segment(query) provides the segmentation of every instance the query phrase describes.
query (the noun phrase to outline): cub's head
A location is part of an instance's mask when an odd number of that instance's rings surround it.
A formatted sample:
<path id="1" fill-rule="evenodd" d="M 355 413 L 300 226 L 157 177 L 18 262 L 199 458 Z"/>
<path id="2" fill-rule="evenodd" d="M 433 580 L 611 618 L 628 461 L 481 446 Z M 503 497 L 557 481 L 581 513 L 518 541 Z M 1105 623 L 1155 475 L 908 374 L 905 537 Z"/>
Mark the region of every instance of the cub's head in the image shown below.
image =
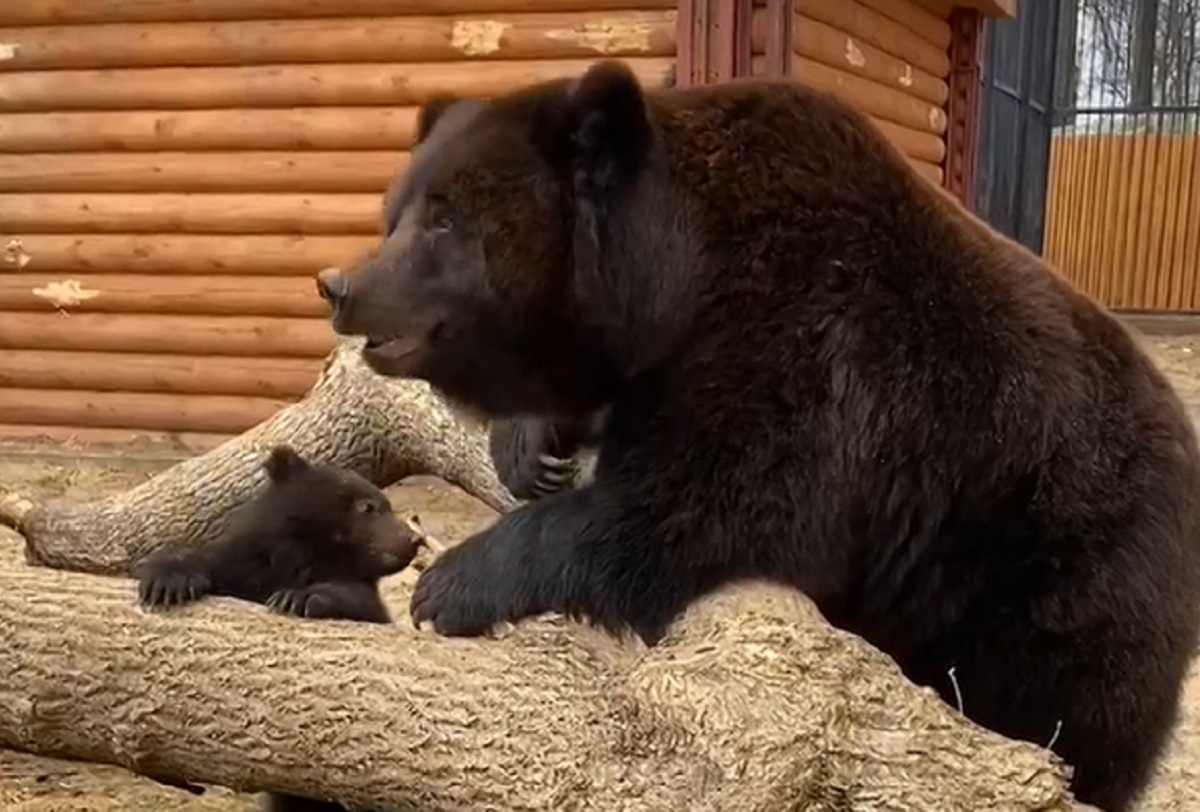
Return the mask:
<path id="1" fill-rule="evenodd" d="M 383 492 L 358 474 L 340 467 L 311 464 L 286 445 L 272 448 L 263 464 L 267 477 L 265 487 L 251 500 L 238 509 L 231 521 L 232 535 L 253 540 L 278 539 L 299 546 L 279 557 L 302 562 L 323 580 L 375 580 L 404 569 L 414 559 L 420 542 L 395 514 Z"/>
<path id="2" fill-rule="evenodd" d="M 540 83 L 492 100 L 438 100 L 421 109 L 411 162 L 386 195 L 382 239 L 377 248 L 349 271 L 329 269 L 318 275 L 318 291 L 332 305 L 334 329 L 340 334 L 366 336 L 364 360 L 380 374 L 425 379 L 448 396 L 493 418 L 534 413 L 572 416 L 589 413 L 610 400 L 616 383 L 631 372 L 629 354 L 640 289 L 627 275 L 637 240 L 609 239 L 626 226 L 613 226 L 615 211 L 629 212 L 629 200 L 646 199 L 644 179 L 661 146 L 639 80 L 621 63 L 596 64 L 579 79 Z M 654 231 L 655 224 L 641 217 L 640 231 Z"/>

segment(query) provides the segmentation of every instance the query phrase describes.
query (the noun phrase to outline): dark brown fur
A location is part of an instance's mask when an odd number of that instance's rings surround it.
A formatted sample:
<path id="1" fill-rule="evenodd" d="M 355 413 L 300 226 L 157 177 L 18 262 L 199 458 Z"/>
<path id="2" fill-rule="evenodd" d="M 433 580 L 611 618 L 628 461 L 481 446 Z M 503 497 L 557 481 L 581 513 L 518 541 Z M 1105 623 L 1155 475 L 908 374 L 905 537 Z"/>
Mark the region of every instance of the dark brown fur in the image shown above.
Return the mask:
<path id="1" fill-rule="evenodd" d="M 378 579 L 407 567 L 417 552 L 416 538 L 392 512 L 384 493 L 361 476 L 339 467 L 311 465 L 287 446 L 273 448 L 264 463 L 267 485 L 233 515 L 227 532 L 208 546 L 188 551 L 164 550 L 152 556 L 138 568 L 139 602 L 146 606 L 174 606 L 196 601 L 207 595 L 225 595 L 266 605 L 274 611 L 304 617 L 386 623 L 392 622 L 378 589 Z M 269 792 L 264 798 L 263 812 L 345 812 L 340 804 Z"/>
<path id="2" fill-rule="evenodd" d="M 955 680 L 967 715 L 999 732 L 1053 747 L 1075 767 L 1077 796 L 1112 812 L 1125 812 L 1144 784 L 1175 718 L 1180 687 L 1200 626 L 1200 462 L 1194 433 L 1174 392 L 1117 322 L 1027 252 L 998 236 L 916 175 L 863 116 L 829 96 L 793 83 L 749 82 L 643 93 L 622 65 L 597 64 L 582 79 L 534 85 L 488 103 L 446 106 L 422 118 L 422 143 L 389 199 L 384 241 L 353 273 L 322 278 L 338 332 L 369 335 L 365 359 L 381 373 L 419 377 L 490 416 L 580 419 L 609 404 L 593 483 L 524 505 L 442 557 L 420 577 L 410 611 L 445 634 L 480 634 L 496 623 L 554 609 L 656 641 L 673 618 L 696 597 L 733 578 L 753 577 L 789 583 L 814 598 L 829 620 L 890 652 L 911 679 L 956 702 Z"/>

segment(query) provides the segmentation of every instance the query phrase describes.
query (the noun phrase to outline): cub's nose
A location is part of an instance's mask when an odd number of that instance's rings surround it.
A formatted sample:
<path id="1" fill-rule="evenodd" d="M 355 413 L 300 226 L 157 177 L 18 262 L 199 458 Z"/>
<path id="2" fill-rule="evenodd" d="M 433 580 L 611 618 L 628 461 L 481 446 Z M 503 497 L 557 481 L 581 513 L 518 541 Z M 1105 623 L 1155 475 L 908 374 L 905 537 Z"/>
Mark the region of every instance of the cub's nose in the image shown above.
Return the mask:
<path id="1" fill-rule="evenodd" d="M 336 308 L 347 296 L 349 291 L 349 279 L 339 268 L 327 268 L 320 271 L 317 275 L 316 282 L 319 295 Z"/>

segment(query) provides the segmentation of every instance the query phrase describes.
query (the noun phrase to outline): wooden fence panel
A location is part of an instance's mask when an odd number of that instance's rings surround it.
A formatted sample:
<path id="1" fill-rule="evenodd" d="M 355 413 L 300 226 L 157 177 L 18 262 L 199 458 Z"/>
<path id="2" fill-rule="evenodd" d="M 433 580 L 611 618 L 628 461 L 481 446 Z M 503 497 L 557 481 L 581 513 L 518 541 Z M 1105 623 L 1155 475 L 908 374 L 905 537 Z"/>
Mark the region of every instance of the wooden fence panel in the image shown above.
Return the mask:
<path id="1" fill-rule="evenodd" d="M 1109 308 L 1128 310 L 1200 310 L 1200 192 L 1193 180 L 1200 171 L 1200 134 L 1074 134 L 1061 132 L 1054 135 L 1051 148 L 1044 254 L 1074 284 Z"/>

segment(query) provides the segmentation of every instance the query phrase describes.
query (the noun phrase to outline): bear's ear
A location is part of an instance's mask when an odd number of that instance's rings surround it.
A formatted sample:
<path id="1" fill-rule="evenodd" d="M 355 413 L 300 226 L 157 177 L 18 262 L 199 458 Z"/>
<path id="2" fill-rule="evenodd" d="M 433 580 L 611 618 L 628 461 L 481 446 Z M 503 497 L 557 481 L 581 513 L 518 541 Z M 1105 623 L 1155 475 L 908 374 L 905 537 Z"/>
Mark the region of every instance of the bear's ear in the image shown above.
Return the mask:
<path id="1" fill-rule="evenodd" d="M 415 143 L 420 144 L 426 139 L 441 116 L 451 107 L 461 99 L 452 95 L 441 95 L 429 99 L 419 110 L 416 126 Z"/>
<path id="2" fill-rule="evenodd" d="M 597 193 L 630 178 L 643 164 L 653 144 L 654 133 L 640 82 L 623 61 L 605 60 L 594 64 L 567 90 L 565 102 L 561 97 L 547 102 L 537 123 L 540 132 L 535 135 L 551 163 L 560 164 L 566 159 L 578 193 L 586 195 Z"/>
<path id="3" fill-rule="evenodd" d="M 290 446 L 280 445 L 272 449 L 264 463 L 264 469 L 272 482 L 283 483 L 308 468 L 308 463 L 294 450 Z"/>

